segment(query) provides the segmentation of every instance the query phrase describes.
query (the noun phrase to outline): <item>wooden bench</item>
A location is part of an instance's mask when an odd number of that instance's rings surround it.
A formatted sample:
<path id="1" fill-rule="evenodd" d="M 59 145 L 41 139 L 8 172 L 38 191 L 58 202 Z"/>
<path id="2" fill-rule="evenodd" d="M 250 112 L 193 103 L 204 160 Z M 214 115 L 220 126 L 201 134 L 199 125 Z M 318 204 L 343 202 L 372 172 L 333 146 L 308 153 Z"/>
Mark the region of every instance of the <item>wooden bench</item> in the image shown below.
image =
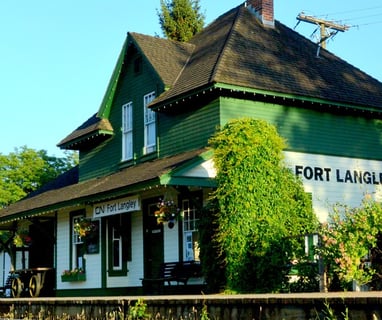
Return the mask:
<path id="1" fill-rule="evenodd" d="M 193 261 L 185 261 L 183 262 L 168 262 L 162 263 L 159 272 L 158 277 L 154 278 L 141 278 L 143 288 L 151 287 L 150 288 L 154 285 L 158 286 L 158 288 L 163 288 L 163 285 L 167 282 L 168 285 L 171 286 L 173 282 L 176 282 L 178 286 L 180 284 L 187 285 L 189 279 L 193 277 L 202 277 L 201 267 L 200 263 Z"/>

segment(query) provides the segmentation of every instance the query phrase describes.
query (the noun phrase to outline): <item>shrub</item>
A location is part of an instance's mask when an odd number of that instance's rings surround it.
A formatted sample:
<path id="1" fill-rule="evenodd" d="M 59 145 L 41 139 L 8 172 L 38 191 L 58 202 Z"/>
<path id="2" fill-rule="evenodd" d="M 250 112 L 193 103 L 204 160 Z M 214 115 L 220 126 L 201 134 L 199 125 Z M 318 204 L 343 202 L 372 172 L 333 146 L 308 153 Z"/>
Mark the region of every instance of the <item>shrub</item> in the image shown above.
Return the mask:
<path id="1" fill-rule="evenodd" d="M 377 286 L 376 273 L 380 272 L 380 263 L 381 258 L 380 243 L 378 240 L 381 236 L 380 232 L 382 229 L 382 205 L 372 200 L 371 196 L 367 195 L 359 208 L 353 208 L 339 204 L 333 207 L 333 211 L 329 214 L 328 223 L 323 224 L 320 232 L 322 236 L 322 245 L 318 251 L 324 260 L 327 270 L 329 276 L 332 280 L 338 277 L 342 288 L 348 287 L 349 283 L 354 280 L 361 285 L 369 283 L 374 279 L 376 283 L 373 285 Z"/>

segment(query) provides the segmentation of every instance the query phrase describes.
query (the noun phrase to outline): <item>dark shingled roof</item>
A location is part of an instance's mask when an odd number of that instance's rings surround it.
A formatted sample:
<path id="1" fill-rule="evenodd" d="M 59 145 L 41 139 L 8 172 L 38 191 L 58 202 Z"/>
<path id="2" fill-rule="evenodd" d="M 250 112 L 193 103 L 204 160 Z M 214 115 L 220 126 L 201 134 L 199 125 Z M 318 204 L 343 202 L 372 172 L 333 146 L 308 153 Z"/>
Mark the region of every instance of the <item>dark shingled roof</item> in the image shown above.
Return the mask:
<path id="1" fill-rule="evenodd" d="M 122 170 L 116 173 L 106 176 L 81 182 L 78 182 L 78 173 L 76 168 L 60 177 L 36 193 L 5 208 L 0 211 L 0 221 L 7 221 L 7 217 L 17 214 L 17 215 L 30 214 L 53 210 L 59 208 L 89 201 L 100 201 L 109 197 L 114 193 L 123 192 L 125 195 L 135 185 L 141 183 L 149 183 L 158 180 L 163 174 L 167 173 L 186 162 L 198 156 L 207 150 L 199 149 L 169 157 L 146 162 Z"/>
<path id="2" fill-rule="evenodd" d="M 269 92 L 273 94 L 290 95 L 304 99 L 316 99 L 332 104 L 349 105 L 382 111 L 382 83 L 324 49 L 317 55 L 317 45 L 276 20 L 274 28 L 265 27 L 244 5 L 240 5 L 219 17 L 187 43 L 183 43 L 136 33 L 129 33 L 129 46 L 133 45 L 139 49 L 151 64 L 168 89 L 160 95 L 151 103 L 152 108 L 159 107 L 205 88 L 218 84 L 227 85 Z M 59 143 L 60 147 L 73 147 L 76 140 L 106 125 L 106 130 L 111 130 L 105 119 L 93 118 L 97 123 L 87 122 Z"/>
<path id="3" fill-rule="evenodd" d="M 186 64 L 195 47 L 194 45 L 188 43 L 178 42 L 161 38 L 149 36 L 137 33 L 129 33 L 128 35 L 134 39 L 134 43 L 143 53 L 160 77 L 166 86 L 171 86 L 176 82 L 177 78 Z"/>
<path id="4" fill-rule="evenodd" d="M 382 83 L 322 48 L 317 58 L 317 45 L 284 25 L 275 20 L 275 28 L 264 27 L 254 15 L 244 6 L 240 5 L 224 14 L 213 22 L 193 38 L 190 42 L 195 48 L 182 72 L 173 86 L 153 101 L 152 106 L 159 106 L 180 95 L 185 95 L 196 89 L 210 86 L 216 83 L 226 84 L 284 94 L 298 95 L 307 98 L 314 98 L 338 103 L 372 107 L 381 110 L 382 106 Z"/>
<path id="5" fill-rule="evenodd" d="M 94 138 L 100 134 L 100 133 L 105 134 L 111 135 L 113 132 L 113 128 L 110 123 L 108 119 L 102 118 L 97 117 L 97 114 L 95 114 L 91 117 L 84 123 L 60 142 L 59 141 L 58 146 L 64 148 L 69 144 L 72 148 L 75 144 L 83 142 L 82 140 L 90 137 Z"/>

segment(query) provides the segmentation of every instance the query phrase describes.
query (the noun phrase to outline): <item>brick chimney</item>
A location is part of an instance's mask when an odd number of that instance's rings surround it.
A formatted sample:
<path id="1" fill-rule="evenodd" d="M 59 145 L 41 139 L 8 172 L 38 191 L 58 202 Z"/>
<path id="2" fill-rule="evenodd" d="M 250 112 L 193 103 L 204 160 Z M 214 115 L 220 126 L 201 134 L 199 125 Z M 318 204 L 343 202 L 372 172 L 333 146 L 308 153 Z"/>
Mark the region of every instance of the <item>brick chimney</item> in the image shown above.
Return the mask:
<path id="1" fill-rule="evenodd" d="M 265 26 L 274 28 L 274 9 L 273 0 L 247 0 L 246 3 L 247 7 L 258 17 L 263 24 Z"/>

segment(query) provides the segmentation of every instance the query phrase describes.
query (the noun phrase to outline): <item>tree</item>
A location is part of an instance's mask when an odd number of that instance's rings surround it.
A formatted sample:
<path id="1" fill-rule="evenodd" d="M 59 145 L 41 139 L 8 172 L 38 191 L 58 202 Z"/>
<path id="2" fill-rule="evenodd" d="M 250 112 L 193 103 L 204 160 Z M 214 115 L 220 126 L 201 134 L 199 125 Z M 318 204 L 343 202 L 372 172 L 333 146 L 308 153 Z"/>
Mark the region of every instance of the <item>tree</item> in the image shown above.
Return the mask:
<path id="1" fill-rule="evenodd" d="M 161 0 L 161 12 L 158 11 L 159 22 L 164 35 L 169 39 L 185 42 L 192 38 L 193 36 L 203 28 L 205 16 L 200 11 L 199 0 Z"/>
<path id="2" fill-rule="evenodd" d="M 286 147 L 286 143 L 277 133 L 275 127 L 261 120 L 249 119 L 238 119 L 228 123 L 209 140 L 214 152 L 213 158 L 217 174 L 216 178 L 217 188 L 210 200 L 218 206 L 208 228 L 214 228 L 214 238 L 209 240 L 204 239 L 201 244 L 202 257 L 211 248 L 220 255 L 216 265 L 208 267 L 220 271 L 223 259 L 225 271 L 224 285 L 227 291 L 242 292 L 267 292 L 280 291 L 287 280 L 287 275 L 291 261 L 299 258 L 303 251 L 303 235 L 316 231 L 318 221 L 312 210 L 310 197 L 305 193 L 301 182 L 283 163 L 283 151 Z"/>
<path id="3" fill-rule="evenodd" d="M 61 174 L 73 167 L 78 163 L 78 157 L 76 153 L 72 152 L 68 152 L 65 157 L 61 158 L 49 156 L 45 150 L 41 150 L 37 151 L 24 146 L 6 155 L 0 154 L 0 208 L 3 208 L 21 199 L 30 193 L 38 189 Z M 0 231 L 0 251 L 5 250 L 11 258 L 11 264 L 15 266 L 15 247 L 21 247 L 29 239 L 27 228 L 19 223 L 16 229 L 5 231 Z"/>
<path id="4" fill-rule="evenodd" d="M 60 158 L 48 155 L 45 150 L 41 150 L 37 151 L 24 146 L 19 149 L 17 148 L 12 152 L 7 155 L 0 154 L 0 208 L 5 207 L 21 199 L 31 192 L 36 190 L 62 173 L 76 165 L 78 161 L 76 153 L 67 153 L 66 157 Z"/>
<path id="5" fill-rule="evenodd" d="M 333 210 L 329 215 L 328 222 L 323 224 L 320 231 L 322 238 L 322 244 L 318 251 L 323 259 L 331 283 L 338 278 L 341 289 L 347 289 L 352 281 L 355 280 L 360 285 L 372 283 L 373 287 L 381 288 L 381 280 L 382 276 L 381 263 L 381 241 L 382 219 L 382 205 L 372 200 L 369 194 L 367 195 L 359 208 L 353 208 L 343 205 L 338 205 L 334 206 Z M 370 264 L 367 264 L 365 260 L 369 260 Z"/>

